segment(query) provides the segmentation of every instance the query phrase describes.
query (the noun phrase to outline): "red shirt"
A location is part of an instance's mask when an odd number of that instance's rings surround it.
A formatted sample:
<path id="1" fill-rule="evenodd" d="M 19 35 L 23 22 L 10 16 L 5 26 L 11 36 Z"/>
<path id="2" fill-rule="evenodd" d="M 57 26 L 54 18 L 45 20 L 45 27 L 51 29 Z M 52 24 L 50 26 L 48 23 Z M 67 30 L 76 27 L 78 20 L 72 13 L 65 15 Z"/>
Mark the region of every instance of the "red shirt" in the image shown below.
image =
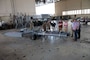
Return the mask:
<path id="1" fill-rule="evenodd" d="M 59 27 L 62 27 L 63 26 L 63 22 L 61 20 L 59 23 Z"/>

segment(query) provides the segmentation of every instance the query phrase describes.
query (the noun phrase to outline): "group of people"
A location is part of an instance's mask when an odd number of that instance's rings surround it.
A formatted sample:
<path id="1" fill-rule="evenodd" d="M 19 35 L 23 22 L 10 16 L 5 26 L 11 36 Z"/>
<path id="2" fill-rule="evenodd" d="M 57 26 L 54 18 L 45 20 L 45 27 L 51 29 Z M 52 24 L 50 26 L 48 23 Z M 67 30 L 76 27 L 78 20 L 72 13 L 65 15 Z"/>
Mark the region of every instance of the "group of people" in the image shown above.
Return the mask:
<path id="1" fill-rule="evenodd" d="M 80 39 L 80 35 L 81 29 L 80 20 L 74 19 L 72 20 L 71 20 L 71 37 L 73 37 L 74 41 L 77 41 L 77 39 Z M 62 32 L 64 29 L 64 32 L 68 33 L 68 27 L 70 27 L 70 26 L 67 25 L 69 25 L 68 20 L 63 20 L 65 21 L 59 20 L 58 25 L 59 32 Z M 50 28 L 50 24 L 51 26 L 50 21 L 46 22 L 43 24 L 43 26 L 44 31 L 46 31 L 46 27 L 48 27 L 49 30 Z"/>
<path id="2" fill-rule="evenodd" d="M 73 40 L 76 41 L 78 40 L 76 39 L 80 39 L 81 26 L 80 21 L 81 20 L 74 19 L 72 20 L 71 21 L 71 37 L 73 37 Z M 63 27 L 64 31 L 64 32 L 68 32 L 68 21 L 66 20 L 63 22 L 61 19 L 59 22 L 59 26 L 58 24 L 60 33 L 61 32 Z"/>
<path id="3" fill-rule="evenodd" d="M 54 27 L 58 26 L 58 28 L 56 28 L 60 31 L 58 32 L 62 32 L 63 31 L 63 27 L 64 28 L 64 32 L 68 32 L 68 21 L 66 20 L 64 21 L 60 20 L 60 21 L 56 23 L 55 21 L 49 21 L 51 20 L 44 22 L 43 26 L 42 24 L 44 31 L 49 30 L 50 30 L 50 26 L 51 27 L 54 29 L 57 29 Z"/>
<path id="4" fill-rule="evenodd" d="M 64 29 L 64 32 L 68 32 L 68 21 L 67 20 L 63 21 L 61 19 L 58 23 L 59 32 L 62 32 L 62 29 Z"/>

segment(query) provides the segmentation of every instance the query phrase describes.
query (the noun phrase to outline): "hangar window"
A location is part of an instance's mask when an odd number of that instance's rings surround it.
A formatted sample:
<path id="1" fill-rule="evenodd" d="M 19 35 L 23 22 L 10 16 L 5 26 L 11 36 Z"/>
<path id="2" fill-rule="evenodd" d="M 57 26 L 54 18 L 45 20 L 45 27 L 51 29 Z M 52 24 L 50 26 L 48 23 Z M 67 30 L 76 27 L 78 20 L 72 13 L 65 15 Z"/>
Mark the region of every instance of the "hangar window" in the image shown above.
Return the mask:
<path id="1" fill-rule="evenodd" d="M 63 10 L 62 14 L 65 15 L 67 15 L 65 10 L 64 12 Z"/>
<path id="2" fill-rule="evenodd" d="M 71 15 L 82 14 L 90 14 L 90 9 L 84 9 L 82 10 L 77 10 L 65 11 L 62 12 L 62 15 Z"/>
<path id="3" fill-rule="evenodd" d="M 82 12 L 82 14 L 90 14 L 90 9 L 83 9 Z"/>
<path id="4" fill-rule="evenodd" d="M 77 10 L 77 14 L 81 14 L 81 10 Z"/>

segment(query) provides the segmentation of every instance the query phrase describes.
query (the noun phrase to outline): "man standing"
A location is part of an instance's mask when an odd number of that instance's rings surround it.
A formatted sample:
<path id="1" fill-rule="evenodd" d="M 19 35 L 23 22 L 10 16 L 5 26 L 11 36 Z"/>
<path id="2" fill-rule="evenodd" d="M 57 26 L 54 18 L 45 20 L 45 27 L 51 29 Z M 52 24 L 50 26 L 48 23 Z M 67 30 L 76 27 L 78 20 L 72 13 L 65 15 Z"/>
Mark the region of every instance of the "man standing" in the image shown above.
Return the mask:
<path id="1" fill-rule="evenodd" d="M 77 30 L 79 25 L 76 19 L 74 19 L 74 22 L 72 24 L 72 28 L 74 36 L 72 37 L 74 37 L 74 41 L 77 41 L 78 37 L 78 30 Z"/>
<path id="2" fill-rule="evenodd" d="M 80 39 L 80 37 L 81 27 L 80 20 L 77 20 L 77 24 L 78 26 L 77 30 L 78 34 L 77 32 L 78 36 L 77 38 Z"/>

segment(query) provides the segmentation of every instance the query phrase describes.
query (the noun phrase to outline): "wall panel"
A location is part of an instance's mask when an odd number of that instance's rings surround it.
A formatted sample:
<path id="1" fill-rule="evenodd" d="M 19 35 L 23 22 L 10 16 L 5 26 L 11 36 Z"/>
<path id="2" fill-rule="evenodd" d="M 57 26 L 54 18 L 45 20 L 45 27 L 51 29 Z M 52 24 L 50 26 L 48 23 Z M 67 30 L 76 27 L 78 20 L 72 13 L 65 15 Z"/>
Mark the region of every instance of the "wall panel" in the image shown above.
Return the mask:
<path id="1" fill-rule="evenodd" d="M 18 13 L 16 12 L 25 13 L 30 15 L 34 15 L 35 13 L 35 0 L 0 0 L 0 16 L 9 16 L 11 12 L 12 13 Z"/>
<path id="2" fill-rule="evenodd" d="M 0 16 L 7 16 L 11 13 L 12 13 L 11 5 L 10 0 L 0 0 Z"/>
<path id="3" fill-rule="evenodd" d="M 31 15 L 35 14 L 35 1 L 33 0 L 14 0 L 15 10 L 16 14 L 17 12 L 21 13 L 25 13 Z"/>

